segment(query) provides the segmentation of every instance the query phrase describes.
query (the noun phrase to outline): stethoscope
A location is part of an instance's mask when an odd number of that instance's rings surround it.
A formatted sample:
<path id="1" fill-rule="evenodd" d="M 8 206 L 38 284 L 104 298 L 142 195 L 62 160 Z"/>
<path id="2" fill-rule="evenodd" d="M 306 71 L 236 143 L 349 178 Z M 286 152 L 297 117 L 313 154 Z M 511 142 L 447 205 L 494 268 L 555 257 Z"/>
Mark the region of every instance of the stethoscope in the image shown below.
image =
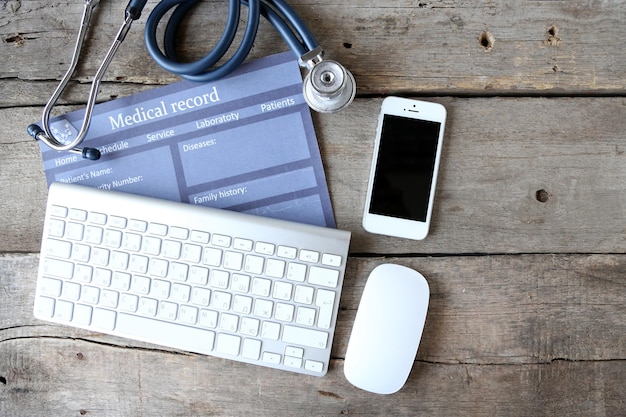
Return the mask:
<path id="1" fill-rule="evenodd" d="M 309 70 L 303 82 L 303 96 L 311 109 L 324 113 L 331 113 L 344 109 L 353 101 L 356 91 L 355 80 L 351 73 L 336 61 L 324 59 L 322 50 L 307 27 L 289 5 L 284 0 L 229 0 L 229 10 L 227 22 L 220 40 L 209 54 L 195 62 L 183 63 L 177 59 L 175 47 L 178 29 L 183 18 L 199 0 L 162 0 L 154 9 L 146 21 L 145 40 L 148 51 L 155 62 L 165 69 L 185 79 L 200 82 L 210 82 L 228 75 L 242 63 L 248 55 L 255 39 L 261 14 L 278 30 L 298 59 L 300 66 Z M 81 23 L 70 66 L 43 110 L 41 125 L 32 124 L 26 129 L 33 138 L 41 141 L 54 150 L 80 154 L 85 159 L 96 160 L 100 158 L 100 152 L 97 148 L 79 147 L 88 131 L 100 83 L 109 65 L 131 27 L 133 21 L 139 19 L 147 0 L 131 0 L 125 10 L 125 19 L 93 79 L 86 105 L 82 126 L 72 142 L 57 139 L 50 128 L 49 122 L 51 111 L 66 87 L 76 68 L 94 7 L 99 4 L 100 0 L 85 0 Z M 219 66 L 212 69 L 228 51 L 236 35 L 242 5 L 248 6 L 247 24 L 240 44 L 231 57 Z M 157 27 L 161 19 L 174 7 L 164 31 L 164 52 L 160 48 L 156 40 Z"/>

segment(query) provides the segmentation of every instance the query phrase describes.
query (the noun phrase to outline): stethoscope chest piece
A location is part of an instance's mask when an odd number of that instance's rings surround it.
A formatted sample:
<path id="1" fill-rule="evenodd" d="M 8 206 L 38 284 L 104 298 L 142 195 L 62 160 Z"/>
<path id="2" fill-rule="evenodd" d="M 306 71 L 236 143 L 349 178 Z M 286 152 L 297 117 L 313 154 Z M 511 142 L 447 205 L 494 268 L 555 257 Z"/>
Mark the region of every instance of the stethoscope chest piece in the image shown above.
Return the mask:
<path id="1" fill-rule="evenodd" d="M 310 52 L 310 58 L 305 55 L 301 59 L 301 65 L 311 69 L 305 77 L 303 85 L 303 91 L 304 97 L 307 103 L 313 110 L 323 113 L 331 113 L 341 110 L 349 105 L 353 100 L 356 94 L 355 81 L 353 75 L 343 66 L 337 62 L 332 60 L 323 60 L 321 48 L 317 48 Z"/>

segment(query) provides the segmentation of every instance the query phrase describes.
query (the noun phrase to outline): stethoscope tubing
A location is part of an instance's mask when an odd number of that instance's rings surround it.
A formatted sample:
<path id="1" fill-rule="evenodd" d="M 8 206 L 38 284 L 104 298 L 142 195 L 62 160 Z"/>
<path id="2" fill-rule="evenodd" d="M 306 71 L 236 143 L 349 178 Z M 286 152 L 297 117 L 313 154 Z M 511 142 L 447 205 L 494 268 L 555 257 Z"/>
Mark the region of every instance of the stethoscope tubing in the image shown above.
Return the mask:
<path id="1" fill-rule="evenodd" d="M 166 70 L 191 81 L 202 82 L 214 81 L 227 75 L 243 63 L 252 48 L 257 32 L 261 15 L 265 17 L 279 32 L 295 55 L 299 58 L 319 45 L 311 32 L 291 7 L 282 0 L 229 0 L 227 21 L 221 37 L 212 51 L 203 57 L 193 62 L 180 62 L 176 53 L 177 33 L 183 19 L 199 0 L 162 0 L 153 10 L 146 21 L 144 39 L 148 52 L 156 63 Z M 238 28 L 241 6 L 248 6 L 247 22 L 240 45 L 230 58 L 219 66 L 216 66 L 232 46 Z M 159 46 L 157 38 L 157 29 L 160 22 L 171 9 L 174 9 L 166 24 L 163 41 L 163 51 Z"/>

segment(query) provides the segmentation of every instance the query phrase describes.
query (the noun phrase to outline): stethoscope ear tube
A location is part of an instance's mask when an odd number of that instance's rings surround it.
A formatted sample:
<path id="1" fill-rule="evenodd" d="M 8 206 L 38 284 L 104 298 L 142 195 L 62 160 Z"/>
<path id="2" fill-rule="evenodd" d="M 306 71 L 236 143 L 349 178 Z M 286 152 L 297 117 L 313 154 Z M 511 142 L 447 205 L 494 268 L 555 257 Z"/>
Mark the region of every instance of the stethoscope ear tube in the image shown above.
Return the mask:
<path id="1" fill-rule="evenodd" d="M 246 59 L 254 43 L 262 14 L 278 31 L 295 54 L 301 66 L 309 70 L 303 82 L 303 95 L 309 106 L 316 111 L 326 113 L 342 110 L 353 101 L 356 91 L 355 80 L 351 73 L 337 62 L 323 59 L 323 52 L 314 37 L 299 17 L 284 0 L 229 0 L 229 11 L 225 29 L 215 48 L 203 58 L 190 63 L 181 63 L 176 56 L 176 40 L 179 27 L 184 17 L 199 0 L 162 0 L 151 12 L 146 22 L 144 37 L 148 51 L 156 63 L 165 69 L 188 80 L 202 82 L 214 81 L 229 74 Z M 125 19 L 94 77 L 86 105 L 82 126 L 75 138 L 68 143 L 57 140 L 51 131 L 49 121 L 52 109 L 63 92 L 76 68 L 93 10 L 101 0 L 85 0 L 81 23 L 70 66 L 43 111 L 41 125 L 33 124 L 27 127 L 28 134 L 56 151 L 68 151 L 80 154 L 84 159 L 96 160 L 100 158 L 100 152 L 94 148 L 79 148 L 88 131 L 99 85 L 108 67 L 130 28 L 132 22 L 140 17 L 147 0 L 130 0 L 125 11 Z M 247 22 L 241 43 L 231 57 L 220 66 L 216 66 L 229 50 L 236 36 L 242 6 L 248 6 Z M 161 19 L 173 9 L 165 28 L 163 45 L 165 52 L 161 51 L 156 38 L 157 28 Z"/>

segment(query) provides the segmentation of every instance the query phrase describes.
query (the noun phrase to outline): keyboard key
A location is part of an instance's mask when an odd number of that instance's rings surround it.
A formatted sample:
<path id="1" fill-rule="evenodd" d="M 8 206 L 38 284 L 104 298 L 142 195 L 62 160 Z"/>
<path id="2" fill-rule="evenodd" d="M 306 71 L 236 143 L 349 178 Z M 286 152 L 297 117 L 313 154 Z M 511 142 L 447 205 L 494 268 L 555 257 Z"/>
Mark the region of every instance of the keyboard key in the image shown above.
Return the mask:
<path id="1" fill-rule="evenodd" d="M 211 266 L 220 266 L 222 257 L 222 251 L 218 249 L 212 248 L 204 248 L 202 260 L 203 264 Z"/>
<path id="2" fill-rule="evenodd" d="M 250 277 L 246 275 L 238 274 L 233 274 L 231 278 L 231 289 L 238 292 L 247 293 L 250 287 Z"/>
<path id="3" fill-rule="evenodd" d="M 142 236 L 134 233 L 124 233 L 122 241 L 122 249 L 129 251 L 136 252 L 140 251 L 141 247 Z"/>
<path id="4" fill-rule="evenodd" d="M 88 215 L 88 221 L 95 224 L 102 225 L 106 224 L 107 219 L 107 215 L 103 213 L 95 212 L 90 212 Z"/>
<path id="5" fill-rule="evenodd" d="M 276 303 L 274 318 L 277 320 L 285 322 L 290 322 L 293 320 L 295 307 L 293 305 L 289 304 L 280 303 Z"/>
<path id="6" fill-rule="evenodd" d="M 298 307 L 297 310 L 295 320 L 296 324 L 308 326 L 314 326 L 315 323 L 316 311 L 315 309 L 303 307 Z"/>
<path id="7" fill-rule="evenodd" d="M 72 318 L 72 322 L 78 325 L 82 325 L 87 326 L 91 324 L 92 320 L 92 308 L 93 307 L 81 304 L 76 304 L 74 307 L 73 317 Z"/>
<path id="8" fill-rule="evenodd" d="M 130 287 L 131 275 L 126 273 L 120 272 L 115 272 L 112 277 L 111 286 L 112 288 L 123 291 L 127 291 Z"/>
<path id="9" fill-rule="evenodd" d="M 182 246 L 181 242 L 169 240 L 164 240 L 162 247 L 162 256 L 172 259 L 179 259 L 181 255 Z"/>
<path id="10" fill-rule="evenodd" d="M 235 238 L 233 244 L 233 248 L 242 251 L 251 251 L 253 247 L 253 243 L 251 240 L 239 238 Z"/>
<path id="11" fill-rule="evenodd" d="M 112 271 L 107 269 L 99 268 L 95 268 L 93 275 L 92 283 L 100 287 L 108 287 L 111 285 Z"/>
<path id="12" fill-rule="evenodd" d="M 271 284 L 271 280 L 266 279 L 257 277 L 253 279 L 252 284 L 252 294 L 265 297 L 269 296 L 270 292 Z"/>
<path id="13" fill-rule="evenodd" d="M 321 373 L 323 370 L 323 363 L 316 361 L 310 360 L 306 360 L 305 363 L 305 369 L 309 371 Z"/>
<path id="14" fill-rule="evenodd" d="M 213 299 L 211 305 L 214 308 L 221 310 L 226 311 L 230 309 L 231 299 L 232 297 L 230 293 L 223 292 L 219 291 L 213 291 Z"/>
<path id="15" fill-rule="evenodd" d="M 57 300 L 54 311 L 54 318 L 63 321 L 67 322 L 71 321 L 72 317 L 73 309 L 73 303 L 68 301 L 61 300 Z"/>
<path id="16" fill-rule="evenodd" d="M 193 284 L 206 285 L 208 280 L 209 269 L 203 267 L 195 266 L 191 266 L 189 272 L 189 277 L 188 275 L 189 282 Z"/>
<path id="17" fill-rule="evenodd" d="M 128 221 L 128 229 L 134 231 L 141 232 L 145 232 L 147 229 L 148 223 L 145 221 L 134 219 L 132 219 Z M 123 227 L 125 226 L 120 226 Z"/>
<path id="18" fill-rule="evenodd" d="M 161 318 L 169 320 L 175 320 L 177 316 L 178 312 L 178 305 L 174 303 L 165 301 L 160 301 L 158 309 L 158 314 Z"/>
<path id="19" fill-rule="evenodd" d="M 266 263 L 266 269 L 265 274 L 270 277 L 275 278 L 282 278 L 284 275 L 285 267 L 286 263 L 281 260 L 272 259 L 268 259 Z"/>
<path id="20" fill-rule="evenodd" d="M 81 294 L 81 302 L 94 305 L 98 303 L 100 295 L 100 291 L 99 288 L 91 286 L 83 286 Z"/>
<path id="21" fill-rule="evenodd" d="M 277 252 L 277 256 L 284 258 L 291 259 L 295 259 L 297 255 L 297 249 L 293 247 L 283 246 L 278 246 Z"/>
<path id="22" fill-rule="evenodd" d="M 52 318 L 54 314 L 55 300 L 54 298 L 44 297 L 39 297 L 36 302 L 36 310 L 37 314 L 41 317 Z"/>
<path id="23" fill-rule="evenodd" d="M 148 255 L 159 255 L 161 251 L 161 239 L 157 237 L 151 236 L 147 236 L 143 238 L 141 253 Z"/>
<path id="24" fill-rule="evenodd" d="M 201 231 L 193 230 L 190 235 L 190 240 L 194 242 L 205 244 L 209 242 L 209 233 Z"/>
<path id="25" fill-rule="evenodd" d="M 128 253 L 116 251 L 112 251 L 110 262 L 110 267 L 121 270 L 125 270 L 128 268 L 130 256 Z"/>
<path id="26" fill-rule="evenodd" d="M 306 273 L 307 267 L 302 264 L 293 263 L 289 263 L 286 278 L 289 280 L 300 282 L 304 282 L 306 277 Z"/>
<path id="27" fill-rule="evenodd" d="M 211 243 L 216 246 L 227 248 L 230 247 L 231 243 L 231 238 L 228 236 L 217 234 L 213 234 L 213 235 L 211 239 Z"/>
<path id="28" fill-rule="evenodd" d="M 200 262 L 202 255 L 202 247 L 198 245 L 190 244 L 184 244 L 182 251 L 182 260 L 186 262 L 195 263 Z"/>
<path id="29" fill-rule="evenodd" d="M 273 364 L 280 364 L 281 360 L 281 355 L 276 353 L 268 352 L 263 352 L 262 359 L 264 361 Z"/>
<path id="30" fill-rule="evenodd" d="M 224 289 L 228 288 L 230 275 L 229 273 L 224 271 L 213 269 L 210 273 L 210 277 L 209 282 L 211 286 L 218 288 Z"/>
<path id="31" fill-rule="evenodd" d="M 123 229 L 126 228 L 127 223 L 127 219 L 123 217 L 112 215 L 110 215 L 108 221 L 108 225 L 112 227 L 117 228 Z M 131 227 L 131 230 L 135 230 L 142 231 L 142 227 Z"/>
<path id="32" fill-rule="evenodd" d="M 261 332 L 261 336 L 266 339 L 273 340 L 278 340 L 280 333 L 280 324 L 272 322 L 264 321 L 262 324 Z"/>
<path id="33" fill-rule="evenodd" d="M 187 280 L 188 272 L 188 265 L 176 262 L 172 262 L 169 267 L 169 271 L 167 275 L 171 280 L 179 281 L 183 282 Z"/>
<path id="34" fill-rule="evenodd" d="M 91 325 L 96 328 L 107 331 L 113 330 L 115 327 L 116 314 L 114 311 L 97 308 L 94 308 L 92 316 L 92 321 Z"/>
<path id="35" fill-rule="evenodd" d="M 61 220 L 55 219 L 50 219 L 48 223 L 48 227 L 47 229 L 49 236 L 58 237 L 63 237 L 65 229 L 65 222 Z"/>
<path id="36" fill-rule="evenodd" d="M 245 259 L 244 271 L 251 274 L 261 274 L 263 270 L 264 258 L 259 256 L 251 255 L 247 255 Z"/>
<path id="37" fill-rule="evenodd" d="M 273 306 L 273 302 L 268 300 L 261 299 L 257 299 L 254 304 L 254 315 L 260 317 L 265 318 L 269 318 L 272 316 Z"/>
<path id="38" fill-rule="evenodd" d="M 72 252 L 72 245 L 70 242 L 56 239 L 47 239 L 46 244 L 46 255 L 55 257 L 60 258 L 69 259 Z"/>
<path id="39" fill-rule="evenodd" d="M 102 290 L 99 302 L 100 306 L 107 308 L 115 309 L 118 304 L 119 295 L 116 291 L 106 290 Z"/>
<path id="40" fill-rule="evenodd" d="M 198 323 L 199 325 L 204 327 L 213 329 L 217 327 L 218 312 L 212 310 L 202 309 L 199 314 Z"/>
<path id="41" fill-rule="evenodd" d="M 169 236 L 175 239 L 185 240 L 187 239 L 189 235 L 189 229 L 173 226 L 169 228 Z"/>
<path id="42" fill-rule="evenodd" d="M 43 271 L 45 275 L 62 278 L 70 278 L 73 276 L 74 268 L 74 264 L 69 262 L 53 259 L 48 258 L 44 258 Z"/>
<path id="43" fill-rule="evenodd" d="M 335 292 L 321 289 L 317 291 L 315 304 L 319 307 L 318 323 L 318 327 L 325 329 L 329 329 L 332 321 L 334 304 L 335 296 Z"/>
<path id="44" fill-rule="evenodd" d="M 274 255 L 275 245 L 272 245 L 274 244 L 263 242 L 257 242 L 255 245 L 255 252 L 260 254 L 267 255 Z"/>
<path id="45" fill-rule="evenodd" d="M 287 346 L 285 349 L 285 356 L 287 356 L 299 358 L 303 358 L 304 356 L 304 349 L 296 347 L 291 346 Z"/>
<path id="46" fill-rule="evenodd" d="M 237 271 L 241 270 L 243 263 L 243 254 L 236 252 L 226 251 L 224 257 L 224 268 L 231 270 L 235 270 Z"/>
<path id="47" fill-rule="evenodd" d="M 131 286 L 131 291 L 136 294 L 147 295 L 150 290 L 150 285 L 151 281 L 150 278 L 142 276 L 133 276 Z"/>
<path id="48" fill-rule="evenodd" d="M 119 304 L 121 309 L 125 311 L 131 312 L 135 312 L 137 310 L 139 297 L 131 294 L 121 294 Z"/>
<path id="49" fill-rule="evenodd" d="M 241 356 L 248 359 L 258 360 L 260 356 L 261 348 L 261 341 L 247 338 L 243 340 Z"/>
<path id="50" fill-rule="evenodd" d="M 80 297 L 81 290 L 81 286 L 79 284 L 71 282 L 64 282 L 62 289 L 62 297 L 66 299 L 74 301 L 78 301 Z"/>
<path id="51" fill-rule="evenodd" d="M 101 244 L 104 231 L 102 228 L 89 225 L 85 229 L 84 241 L 90 244 L 97 245 Z"/>
<path id="52" fill-rule="evenodd" d="M 220 353 L 235 356 L 239 354 L 239 350 L 241 342 L 241 337 L 222 333 L 220 333 L 217 338 L 216 351 Z"/>
<path id="53" fill-rule="evenodd" d="M 293 357 L 289 356 L 285 356 L 284 358 L 284 362 L 285 366 L 292 368 L 301 368 L 303 360 L 300 358 Z"/>
<path id="54" fill-rule="evenodd" d="M 189 305 L 184 305 L 180 307 L 178 320 L 183 323 L 192 325 L 196 323 L 197 320 L 198 310 L 196 307 L 188 306 Z"/>
<path id="55" fill-rule="evenodd" d="M 238 327 L 239 320 L 239 316 L 231 314 L 223 313 L 220 317 L 219 329 L 225 331 L 232 332 L 236 332 Z"/>
<path id="56" fill-rule="evenodd" d="M 256 319 L 249 317 L 242 317 L 241 322 L 240 333 L 251 336 L 257 336 L 259 331 L 260 321 Z"/>
<path id="57" fill-rule="evenodd" d="M 67 216 L 68 212 L 68 208 L 63 206 L 55 205 L 51 205 L 49 209 L 51 217 L 52 216 L 64 218 Z"/>
<path id="58" fill-rule="evenodd" d="M 233 301 L 233 311 L 237 313 L 244 314 L 250 314 L 252 309 L 252 303 L 253 299 L 249 297 L 240 295 L 235 295 Z"/>
<path id="59" fill-rule="evenodd" d="M 75 243 L 72 248 L 71 258 L 76 261 L 81 262 L 88 262 L 90 258 L 91 252 L 91 248 L 90 246 L 78 243 Z"/>
<path id="60" fill-rule="evenodd" d="M 56 279 L 48 278 L 41 278 L 39 281 L 39 288 L 42 294 L 57 297 L 61 294 L 62 281 Z"/>
<path id="61" fill-rule="evenodd" d="M 152 317 L 156 316 L 158 307 L 158 301 L 154 299 L 145 297 L 141 297 L 138 304 L 137 313 L 145 317 Z"/>
<path id="62" fill-rule="evenodd" d="M 157 277 L 164 277 L 168 275 L 168 270 L 169 262 L 163 259 L 157 258 L 151 258 L 149 264 L 148 271 L 149 275 Z"/>
<path id="63" fill-rule="evenodd" d="M 166 236 L 167 234 L 168 229 L 167 225 L 158 223 L 150 223 L 148 226 L 148 233 L 161 236 Z"/>
<path id="64" fill-rule="evenodd" d="M 308 287 L 300 285 L 297 285 L 295 290 L 294 297 L 294 301 L 298 303 L 307 304 L 312 304 L 313 300 L 314 290 L 312 287 Z"/>
<path id="65" fill-rule="evenodd" d="M 172 285 L 171 293 L 169 298 L 180 303 L 184 303 L 188 302 L 190 298 L 191 288 L 190 286 L 176 283 Z"/>
<path id="66" fill-rule="evenodd" d="M 210 289 L 194 287 L 191 293 L 191 303 L 201 306 L 205 306 L 205 307 L 209 305 L 211 292 Z"/>
<path id="67" fill-rule="evenodd" d="M 83 283 L 90 283 L 92 279 L 93 269 L 91 266 L 79 264 L 76 265 L 74 270 L 73 279 L 79 281 Z"/>
<path id="68" fill-rule="evenodd" d="M 165 299 L 169 298 L 171 285 L 169 281 L 162 280 L 156 279 L 152 279 L 151 286 L 150 290 L 149 295 L 158 299 Z"/>
<path id="69" fill-rule="evenodd" d="M 289 344 L 293 344 L 321 349 L 325 349 L 328 341 L 328 333 L 321 331 L 286 325 L 283 328 L 282 342 L 283 341 Z"/>
<path id="70" fill-rule="evenodd" d="M 340 267 L 342 259 L 341 257 L 342 256 L 325 253 L 322 256 L 322 258 L 321 263 L 324 265 L 334 267 Z"/>
<path id="71" fill-rule="evenodd" d="M 122 233 L 118 230 L 111 229 L 107 229 L 104 233 L 102 240 L 102 244 L 107 247 L 112 248 L 118 249 L 122 244 Z"/>
<path id="72" fill-rule="evenodd" d="M 291 299 L 292 290 L 293 286 L 292 284 L 287 282 L 277 281 L 274 286 L 273 294 L 273 298 L 287 301 Z"/>
<path id="73" fill-rule="evenodd" d="M 79 209 L 73 208 L 72 207 L 69 211 L 69 218 L 73 220 L 84 221 L 87 219 L 87 211 Z"/>
<path id="74" fill-rule="evenodd" d="M 310 269 L 308 283 L 315 285 L 320 285 L 328 287 L 333 288 L 337 287 L 338 283 L 339 275 L 339 271 L 332 269 L 325 268 L 313 266 Z"/>
<path id="75" fill-rule="evenodd" d="M 299 261 L 300 260 L 306 262 L 313 263 L 317 263 L 319 260 L 319 252 L 304 249 L 300 251 Z"/>
<path id="76" fill-rule="evenodd" d="M 185 326 L 181 326 L 176 324 L 120 313 L 118 316 L 115 330 L 130 337 L 137 338 L 144 340 L 153 341 L 163 344 L 162 334 L 168 334 L 167 344 L 172 347 L 184 350 L 206 354 L 210 354 L 213 350 L 215 335 L 212 331 Z"/>

